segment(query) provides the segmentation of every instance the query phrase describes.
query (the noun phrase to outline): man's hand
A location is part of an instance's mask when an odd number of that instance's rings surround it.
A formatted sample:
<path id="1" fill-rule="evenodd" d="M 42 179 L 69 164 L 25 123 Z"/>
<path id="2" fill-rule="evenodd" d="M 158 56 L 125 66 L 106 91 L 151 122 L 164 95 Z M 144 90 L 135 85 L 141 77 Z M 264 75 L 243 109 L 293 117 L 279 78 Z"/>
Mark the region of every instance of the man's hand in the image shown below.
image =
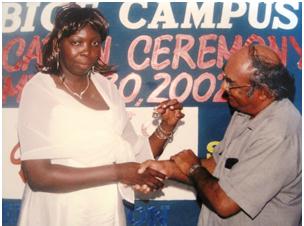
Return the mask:
<path id="1" fill-rule="evenodd" d="M 175 155 L 171 156 L 170 160 L 174 161 L 177 166 L 181 171 L 184 174 L 188 176 L 190 168 L 195 164 L 201 164 L 200 159 L 194 154 L 192 150 L 188 149 L 186 150 L 184 150 Z"/>
<path id="2" fill-rule="evenodd" d="M 142 173 L 146 170 L 150 168 L 163 174 L 166 175 L 166 179 L 170 179 L 179 181 L 185 183 L 190 183 L 190 182 L 185 174 L 182 173 L 182 172 L 177 166 L 174 161 L 168 160 L 154 161 L 156 160 L 147 160 L 141 164 L 139 168 L 138 173 Z"/>

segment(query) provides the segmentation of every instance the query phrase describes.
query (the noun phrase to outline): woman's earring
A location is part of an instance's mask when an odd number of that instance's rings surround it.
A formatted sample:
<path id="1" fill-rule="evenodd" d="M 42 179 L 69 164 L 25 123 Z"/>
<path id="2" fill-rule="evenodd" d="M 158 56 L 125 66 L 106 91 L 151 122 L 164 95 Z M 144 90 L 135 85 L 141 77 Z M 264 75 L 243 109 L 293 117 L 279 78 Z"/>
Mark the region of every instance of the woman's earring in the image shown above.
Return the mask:
<path id="1" fill-rule="evenodd" d="M 59 59 L 59 54 L 60 53 L 56 52 L 56 68 L 58 72 L 60 66 Z"/>

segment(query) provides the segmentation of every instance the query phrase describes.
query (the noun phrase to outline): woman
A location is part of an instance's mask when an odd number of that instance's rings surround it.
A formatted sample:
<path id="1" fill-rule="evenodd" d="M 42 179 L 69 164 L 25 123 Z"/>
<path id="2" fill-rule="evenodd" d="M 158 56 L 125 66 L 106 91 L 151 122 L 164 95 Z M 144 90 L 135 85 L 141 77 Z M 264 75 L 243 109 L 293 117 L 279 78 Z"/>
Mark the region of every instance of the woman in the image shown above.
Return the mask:
<path id="1" fill-rule="evenodd" d="M 28 82 L 23 91 L 20 106 L 18 128 L 21 150 L 22 168 L 27 180 L 19 220 L 19 226 L 54 226 L 115 225 L 120 226 L 125 225 L 125 220 L 122 199 L 134 201 L 133 185 L 146 186 L 153 190 L 162 187 L 162 181 L 164 175 L 156 171 L 149 169 L 142 174 L 137 173 L 140 164 L 135 161 L 142 161 L 160 155 L 167 140 L 171 135 L 178 121 L 184 116 L 181 112 L 182 106 L 175 100 L 171 100 L 161 103 L 157 110 L 162 118 L 162 122 L 156 131 L 148 138 L 138 136 L 130 123 L 122 100 L 113 84 L 101 74 L 107 74 L 112 71 L 111 67 L 100 61 L 101 44 L 105 39 L 108 33 L 108 24 L 105 19 L 96 9 L 88 8 L 81 8 L 74 3 L 62 9 L 56 16 L 54 28 L 44 49 L 43 62 L 39 68 L 39 72 Z"/>

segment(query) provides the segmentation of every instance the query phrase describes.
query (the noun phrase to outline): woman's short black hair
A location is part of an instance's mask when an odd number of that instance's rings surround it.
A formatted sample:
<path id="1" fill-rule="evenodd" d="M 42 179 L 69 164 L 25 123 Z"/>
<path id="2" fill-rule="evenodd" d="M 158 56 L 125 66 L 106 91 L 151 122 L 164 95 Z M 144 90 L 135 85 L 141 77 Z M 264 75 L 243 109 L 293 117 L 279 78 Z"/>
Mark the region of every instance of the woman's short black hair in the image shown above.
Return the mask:
<path id="1" fill-rule="evenodd" d="M 256 49 L 254 45 L 249 45 L 249 55 L 251 58 L 253 67 L 256 69 L 253 76 L 250 78 L 253 87 L 261 87 L 266 86 L 272 94 L 276 100 L 280 100 L 284 98 L 288 98 L 292 101 L 294 100 L 295 92 L 295 87 L 294 78 L 292 77 L 287 69 L 281 62 L 276 64 L 270 62 L 262 57 L 258 55 Z"/>
<path id="2" fill-rule="evenodd" d="M 89 24 L 100 36 L 102 42 L 105 41 L 109 31 L 109 25 L 107 21 L 101 13 L 97 9 L 91 8 L 83 8 L 78 5 L 79 4 L 71 3 L 60 8 L 57 12 L 55 19 L 54 27 L 50 34 L 49 33 L 49 38 L 43 49 L 43 54 L 42 65 L 38 65 L 38 70 L 45 73 L 57 75 L 60 75 L 61 71 L 59 63 L 59 44 L 63 39 L 72 35 L 83 28 Z M 99 59 L 94 66 L 94 71 L 96 71 L 103 74 L 107 74 L 114 71 L 112 66 L 106 64 Z"/>

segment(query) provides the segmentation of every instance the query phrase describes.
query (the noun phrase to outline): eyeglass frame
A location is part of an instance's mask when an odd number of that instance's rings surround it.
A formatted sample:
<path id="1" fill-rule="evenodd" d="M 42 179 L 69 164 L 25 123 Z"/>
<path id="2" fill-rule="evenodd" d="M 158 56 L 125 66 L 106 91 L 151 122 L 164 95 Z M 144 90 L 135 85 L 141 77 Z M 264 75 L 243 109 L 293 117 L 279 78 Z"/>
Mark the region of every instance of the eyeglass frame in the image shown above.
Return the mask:
<path id="1" fill-rule="evenodd" d="M 225 82 L 228 92 L 233 89 L 237 89 L 241 88 L 250 87 L 249 91 L 247 92 L 247 96 L 250 97 L 252 95 L 255 88 L 254 86 L 250 84 L 246 85 L 236 85 L 234 86 L 230 84 L 234 82 L 230 80 L 232 79 L 229 79 L 226 74 L 223 74 L 223 76 L 222 81 Z"/>

